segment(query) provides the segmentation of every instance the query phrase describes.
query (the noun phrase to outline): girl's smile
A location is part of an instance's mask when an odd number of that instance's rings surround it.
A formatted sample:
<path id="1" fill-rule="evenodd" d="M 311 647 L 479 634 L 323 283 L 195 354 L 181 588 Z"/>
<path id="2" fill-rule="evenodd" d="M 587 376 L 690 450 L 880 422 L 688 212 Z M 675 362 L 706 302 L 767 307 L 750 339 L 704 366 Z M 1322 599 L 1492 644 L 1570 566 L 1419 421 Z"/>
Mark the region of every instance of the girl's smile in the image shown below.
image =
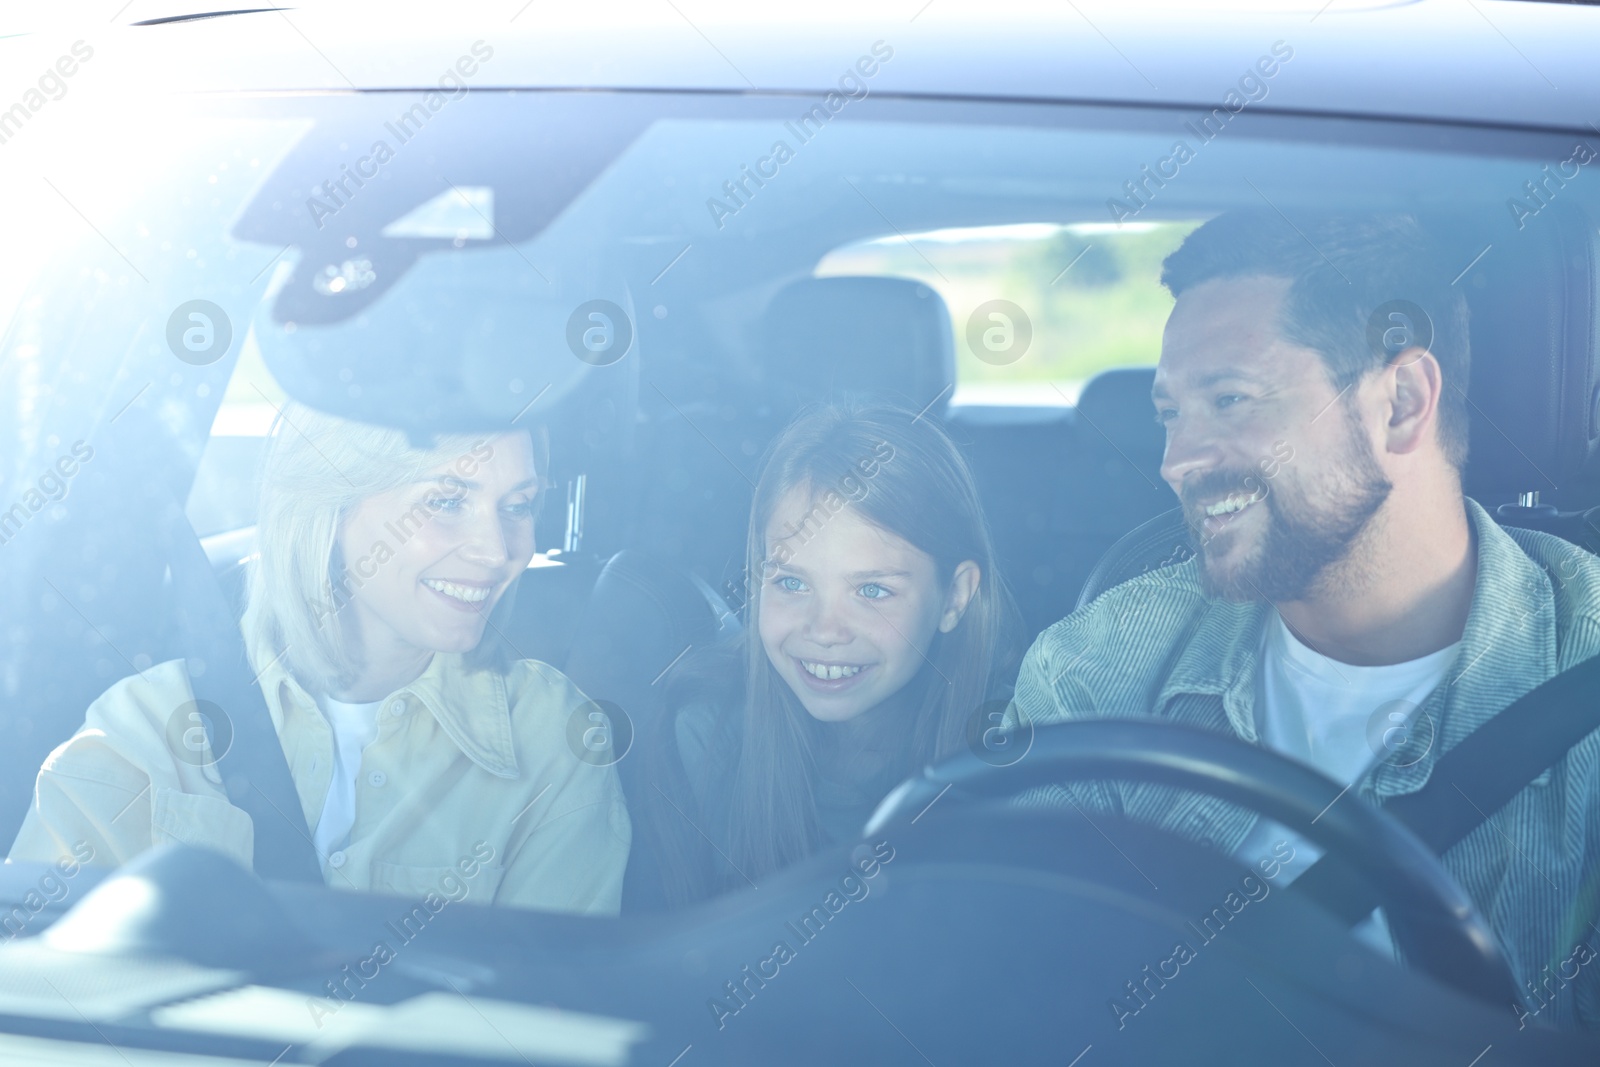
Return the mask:
<path id="1" fill-rule="evenodd" d="M 796 659 L 803 673 L 802 680 L 815 691 L 837 693 L 848 689 L 864 681 L 873 664 L 856 664 L 828 663 Z"/>

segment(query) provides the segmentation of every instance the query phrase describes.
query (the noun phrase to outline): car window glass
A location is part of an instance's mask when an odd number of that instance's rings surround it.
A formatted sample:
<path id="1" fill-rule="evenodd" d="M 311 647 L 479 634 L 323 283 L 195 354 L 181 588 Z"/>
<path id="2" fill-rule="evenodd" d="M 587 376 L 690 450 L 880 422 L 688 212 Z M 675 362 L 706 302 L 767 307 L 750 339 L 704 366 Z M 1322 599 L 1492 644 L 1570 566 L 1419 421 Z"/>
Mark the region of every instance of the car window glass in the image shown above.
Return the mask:
<path id="1" fill-rule="evenodd" d="M 941 294 L 948 308 L 957 353 L 954 404 L 1071 406 L 1089 377 L 1110 367 L 1152 365 L 1159 356 L 1161 327 L 1173 301 L 1159 283 L 1160 263 L 1198 222 L 1023 222 L 985 227 L 954 227 L 920 233 L 884 235 L 830 251 L 815 267 L 817 277 L 881 275 L 914 278 Z"/>
<path id="2" fill-rule="evenodd" d="M 228 382 L 188 496 L 187 516 L 201 538 L 254 525 L 257 505 L 258 473 L 266 440 L 287 397 L 264 364 L 252 337 L 248 333 L 242 342 L 238 364 Z"/>
<path id="3" fill-rule="evenodd" d="M 626 627 L 606 622 L 590 597 L 602 568 L 624 551 L 648 553 L 654 568 L 737 622 L 746 583 L 741 555 L 752 485 L 771 439 L 806 402 L 815 359 L 850 347 L 852 322 L 789 367 L 764 346 L 774 294 L 808 279 L 868 276 L 919 281 L 943 297 L 956 364 L 954 396 L 911 376 L 884 386 L 956 432 L 975 466 L 1003 568 L 1032 637 L 1069 611 L 1092 566 L 1119 536 L 1173 504 L 1158 471 L 1162 440 L 1142 381 L 1129 380 L 1092 424 L 1069 410 L 1097 373 L 1154 363 L 1171 301 L 1159 284 L 1160 260 L 1200 221 L 1231 209 L 1416 211 L 1442 235 L 1463 290 L 1487 298 L 1484 268 L 1558 232 L 1589 236 L 1600 197 L 1569 136 L 1242 114 L 1205 139 L 1177 112 L 863 98 L 823 125 L 798 123 L 795 100 L 658 94 L 480 93 L 454 100 L 402 140 L 385 126 L 423 102 L 422 94 L 182 102 L 193 114 L 102 136 L 91 122 L 73 152 L 20 148 L 0 185 L 22 211 L 0 289 L 0 587 L 28 615 L 0 630 L 0 679 L 17 694 L 14 750 L 0 758 L 8 832 L 24 813 L 38 767 L 112 684 L 178 655 L 168 561 L 174 500 L 202 538 L 241 532 L 255 522 L 255 481 L 263 439 L 286 400 L 410 433 L 533 424 L 549 432 L 551 502 L 541 512 L 536 548 L 568 551 L 519 590 L 517 624 L 504 635 L 520 656 L 572 669 Z M 584 683 L 640 722 L 688 639 L 652 662 L 622 663 Z M 89 148 L 121 159 L 127 180 L 112 187 L 74 179 Z M 96 451 L 68 480 L 51 472 L 79 440 Z M 631 704 L 599 690 L 635 668 L 643 672 Z M 1175 160 L 1173 136 L 1188 137 L 1189 158 Z"/>

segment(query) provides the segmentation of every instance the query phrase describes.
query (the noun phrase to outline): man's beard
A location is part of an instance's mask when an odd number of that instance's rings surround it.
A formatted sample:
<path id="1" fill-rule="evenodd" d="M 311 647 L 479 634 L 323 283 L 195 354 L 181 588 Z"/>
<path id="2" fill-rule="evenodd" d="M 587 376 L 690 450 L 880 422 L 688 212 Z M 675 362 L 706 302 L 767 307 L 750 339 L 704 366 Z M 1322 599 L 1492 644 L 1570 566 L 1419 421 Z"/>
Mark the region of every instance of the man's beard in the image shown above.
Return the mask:
<path id="1" fill-rule="evenodd" d="M 1352 417 L 1348 421 L 1350 432 L 1344 454 L 1329 464 L 1327 481 L 1317 486 L 1300 483 L 1306 494 L 1290 502 L 1255 471 L 1213 471 L 1186 487 L 1184 509 L 1191 528 L 1202 539 L 1200 569 L 1206 594 L 1232 601 L 1290 602 L 1306 598 L 1335 565 L 1346 559 L 1358 535 L 1365 530 L 1393 488 L 1376 461 L 1371 446 Z M 1204 514 L 1192 505 L 1194 498 L 1211 499 L 1232 490 L 1248 492 L 1253 484 L 1264 497 L 1258 504 L 1266 509 L 1264 529 L 1255 548 L 1226 573 L 1218 573 L 1202 531 Z M 1232 533 L 1226 528 L 1214 537 L 1221 548 Z"/>

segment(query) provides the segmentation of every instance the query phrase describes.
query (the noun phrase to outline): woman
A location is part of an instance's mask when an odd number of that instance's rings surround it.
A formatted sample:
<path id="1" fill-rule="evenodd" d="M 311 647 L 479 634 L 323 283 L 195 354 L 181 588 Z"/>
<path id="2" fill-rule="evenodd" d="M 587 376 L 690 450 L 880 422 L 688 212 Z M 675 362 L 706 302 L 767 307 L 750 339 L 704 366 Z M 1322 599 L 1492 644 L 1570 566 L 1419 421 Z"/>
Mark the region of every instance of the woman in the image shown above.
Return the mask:
<path id="1" fill-rule="evenodd" d="M 553 667 L 507 656 L 495 624 L 534 551 L 533 526 L 543 464 L 543 440 L 523 431 L 477 437 L 445 436 L 420 449 L 398 431 L 354 423 L 290 405 L 274 430 L 263 469 L 258 544 L 242 629 L 329 886 L 419 896 L 467 880 L 471 900 L 579 912 L 616 912 L 632 833 L 615 772 L 574 755 L 565 739 L 569 718 L 584 714 L 587 699 Z M 52 861 L 86 845 L 100 863 L 121 863 L 157 843 L 176 841 L 219 849 L 249 867 L 254 843 L 251 818 L 229 802 L 198 722 L 185 662 L 172 660 L 120 681 L 90 706 L 84 727 L 50 756 L 39 775 L 34 803 L 11 851 L 11 858 Z"/>
<path id="2" fill-rule="evenodd" d="M 853 840 L 880 799 L 907 774 L 963 745 L 970 721 L 999 687 L 996 675 L 1011 608 L 995 569 L 993 550 L 970 469 L 949 437 L 931 422 L 895 407 L 826 407 L 801 416 L 774 442 L 755 493 L 748 535 L 749 624 L 735 646 L 721 648 L 680 672 L 668 695 L 680 705 L 674 728 L 683 772 L 711 835 L 726 842 L 725 860 L 699 855 L 711 871 L 692 863 L 666 879 L 679 898 L 696 896 L 710 883 L 741 887 L 832 842 Z M 681 851 L 693 855 L 693 841 L 679 841 Z"/>

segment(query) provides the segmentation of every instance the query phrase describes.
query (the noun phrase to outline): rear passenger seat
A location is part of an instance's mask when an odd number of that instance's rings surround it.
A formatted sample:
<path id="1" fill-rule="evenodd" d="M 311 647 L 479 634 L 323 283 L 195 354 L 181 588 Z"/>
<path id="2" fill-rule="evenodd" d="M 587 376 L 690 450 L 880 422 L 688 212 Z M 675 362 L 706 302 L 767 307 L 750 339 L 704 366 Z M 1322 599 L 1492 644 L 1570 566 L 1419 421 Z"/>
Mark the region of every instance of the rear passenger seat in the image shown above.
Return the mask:
<path id="1" fill-rule="evenodd" d="M 1137 367 L 1106 370 L 1087 382 L 1075 410 L 960 407 L 950 412 L 950 428 L 972 458 L 994 536 L 1001 569 L 1017 602 L 1029 638 L 1071 612 L 1081 585 L 1098 558 L 1126 531 L 1174 504 L 1159 472 L 1165 436 L 1155 422 L 1149 396 L 1154 368 Z"/>

